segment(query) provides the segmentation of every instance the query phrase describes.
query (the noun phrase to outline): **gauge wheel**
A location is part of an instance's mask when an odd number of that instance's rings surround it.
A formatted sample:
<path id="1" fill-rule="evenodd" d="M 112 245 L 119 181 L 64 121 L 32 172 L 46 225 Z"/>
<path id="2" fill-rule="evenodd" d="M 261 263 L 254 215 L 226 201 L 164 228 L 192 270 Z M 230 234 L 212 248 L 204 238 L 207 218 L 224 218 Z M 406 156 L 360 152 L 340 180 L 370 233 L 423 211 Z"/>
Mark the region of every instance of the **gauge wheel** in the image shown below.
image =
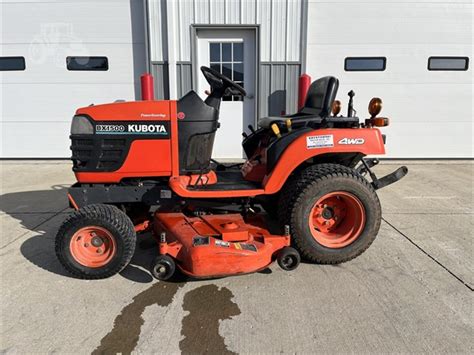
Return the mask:
<path id="1" fill-rule="evenodd" d="M 61 264 L 74 276 L 84 279 L 99 279 L 109 277 L 119 272 L 128 265 L 134 253 L 136 241 L 136 235 L 133 224 L 127 215 L 114 206 L 102 204 L 95 204 L 81 208 L 70 215 L 62 224 L 56 236 L 55 243 L 56 254 Z"/>
<path id="2" fill-rule="evenodd" d="M 153 276 L 157 279 L 163 281 L 170 279 L 174 275 L 176 268 L 174 260 L 170 256 L 166 255 L 159 255 L 153 261 L 150 269 Z"/>

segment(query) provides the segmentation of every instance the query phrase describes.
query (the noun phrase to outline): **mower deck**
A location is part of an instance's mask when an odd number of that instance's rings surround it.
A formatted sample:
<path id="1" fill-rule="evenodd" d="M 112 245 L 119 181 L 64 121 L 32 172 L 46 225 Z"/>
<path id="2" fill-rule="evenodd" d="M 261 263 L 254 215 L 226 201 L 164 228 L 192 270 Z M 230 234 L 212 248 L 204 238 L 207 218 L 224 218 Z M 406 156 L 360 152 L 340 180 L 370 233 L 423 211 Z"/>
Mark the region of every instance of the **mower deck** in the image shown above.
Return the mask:
<path id="1" fill-rule="evenodd" d="M 159 237 L 159 256 L 171 256 L 180 270 L 186 274 L 198 278 L 216 277 L 250 273 L 264 269 L 276 259 L 279 252 L 290 246 L 290 235 L 273 235 L 261 226 L 263 222 L 258 217 L 246 223 L 240 214 L 208 215 L 197 217 L 188 217 L 181 213 L 160 213 L 155 213 L 154 234 Z M 293 265 L 296 267 L 299 261 Z"/>

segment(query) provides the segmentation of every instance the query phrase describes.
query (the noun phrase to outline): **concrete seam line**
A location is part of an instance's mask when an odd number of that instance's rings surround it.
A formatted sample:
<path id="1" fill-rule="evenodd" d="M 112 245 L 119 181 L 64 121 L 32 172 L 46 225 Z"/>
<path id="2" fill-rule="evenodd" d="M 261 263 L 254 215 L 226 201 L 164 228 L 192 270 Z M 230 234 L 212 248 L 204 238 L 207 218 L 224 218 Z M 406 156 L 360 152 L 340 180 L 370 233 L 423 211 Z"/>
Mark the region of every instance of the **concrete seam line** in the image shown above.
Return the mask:
<path id="1" fill-rule="evenodd" d="M 393 229 L 401 235 L 417 248 L 424 254 L 434 261 L 437 264 L 445 270 L 452 276 L 457 280 L 460 282 L 471 291 L 474 291 L 474 289 L 471 287 L 463 280 L 453 272 L 432 256 L 405 234 L 389 222 L 384 218 L 381 219 L 386 223 Z"/>
<path id="2" fill-rule="evenodd" d="M 30 232 L 35 230 L 42 225 L 62 213 L 70 207 L 67 207 L 62 210 L 56 213 L 43 221 L 37 225 L 28 230 L 27 231 L 11 241 L 1 247 L 0 246 L 0 250 L 2 250 L 20 239 Z"/>

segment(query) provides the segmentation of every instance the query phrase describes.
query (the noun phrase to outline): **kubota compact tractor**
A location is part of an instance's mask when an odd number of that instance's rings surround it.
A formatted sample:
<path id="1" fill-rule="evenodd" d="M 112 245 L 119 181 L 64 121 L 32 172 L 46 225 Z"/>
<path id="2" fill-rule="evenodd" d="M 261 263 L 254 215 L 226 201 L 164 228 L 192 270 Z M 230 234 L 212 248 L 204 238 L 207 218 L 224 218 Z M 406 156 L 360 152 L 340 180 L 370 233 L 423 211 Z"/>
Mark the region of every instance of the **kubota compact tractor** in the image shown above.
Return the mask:
<path id="1" fill-rule="evenodd" d="M 384 154 L 385 137 L 377 127 L 388 125 L 388 118 L 377 117 L 381 109 L 381 99 L 373 98 L 369 105 L 370 118 L 361 122 L 354 115 L 351 90 L 347 117 L 339 116 L 340 102 L 335 100 L 339 80 L 330 76 L 314 81 L 308 91 L 304 107 L 297 113 L 289 116 L 260 118 L 257 130 L 250 126 L 251 134 L 244 134 L 243 148 L 248 159 L 242 164 L 221 164 L 211 159 L 221 100 L 226 93 L 246 95 L 243 88 L 218 72 L 203 66 L 202 72 L 212 89 L 204 102 L 193 90 L 177 101 L 147 101 L 125 102 L 85 107 L 77 110 L 72 122 L 71 131 L 73 168 L 77 181 L 68 191 L 69 204 L 76 209 L 62 224 L 56 237 L 56 253 L 63 266 L 75 276 L 88 279 L 104 278 L 115 274 L 127 266 L 134 253 L 137 233 L 151 231 L 156 239 L 158 254 L 151 266 L 152 275 L 161 280 L 169 279 L 177 269 L 193 277 L 214 277 L 254 272 L 265 268 L 275 259 L 284 270 L 293 270 L 299 265 L 300 256 L 311 262 L 327 264 L 341 263 L 355 258 L 367 249 L 376 237 L 381 223 L 381 209 L 376 190 L 397 181 L 408 172 L 405 166 L 378 180 L 370 168 L 379 161 L 364 156 Z M 272 233 L 268 230 L 266 217 L 259 206 L 278 222 L 280 230 Z"/>

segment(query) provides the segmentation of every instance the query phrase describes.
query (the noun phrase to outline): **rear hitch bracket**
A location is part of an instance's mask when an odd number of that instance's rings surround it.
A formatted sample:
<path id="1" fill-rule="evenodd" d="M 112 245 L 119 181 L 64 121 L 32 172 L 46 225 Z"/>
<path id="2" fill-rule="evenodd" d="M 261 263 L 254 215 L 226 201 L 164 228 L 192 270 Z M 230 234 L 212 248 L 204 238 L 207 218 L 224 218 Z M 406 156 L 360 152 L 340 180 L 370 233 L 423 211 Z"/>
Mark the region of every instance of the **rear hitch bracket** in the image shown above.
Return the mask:
<path id="1" fill-rule="evenodd" d="M 380 180 L 370 168 L 378 164 L 379 160 L 374 158 L 372 159 L 361 159 L 362 164 L 355 170 L 363 176 L 368 173 L 372 180 L 371 184 L 375 190 L 377 190 L 387 186 L 398 181 L 404 177 L 408 173 L 408 169 L 406 166 L 402 166 L 397 169 L 393 172 L 384 176 Z"/>

